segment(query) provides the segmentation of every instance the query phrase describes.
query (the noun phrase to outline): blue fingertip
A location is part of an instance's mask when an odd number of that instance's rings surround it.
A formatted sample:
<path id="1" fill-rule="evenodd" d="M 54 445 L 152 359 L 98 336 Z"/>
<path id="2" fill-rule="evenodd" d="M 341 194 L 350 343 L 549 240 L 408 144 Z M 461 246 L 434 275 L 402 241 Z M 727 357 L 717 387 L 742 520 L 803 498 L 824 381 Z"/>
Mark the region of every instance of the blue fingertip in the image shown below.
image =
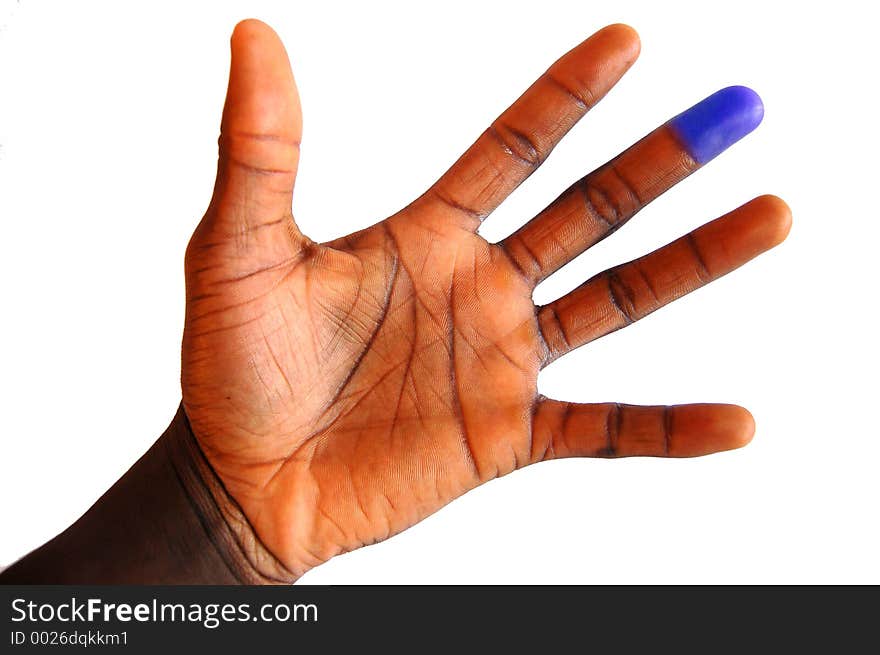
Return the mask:
<path id="1" fill-rule="evenodd" d="M 690 155 L 700 164 L 705 164 L 752 131 L 760 124 L 764 113 L 763 104 L 757 93 L 751 89 L 743 86 L 731 86 L 716 92 L 672 119 L 668 124 L 676 133 Z"/>

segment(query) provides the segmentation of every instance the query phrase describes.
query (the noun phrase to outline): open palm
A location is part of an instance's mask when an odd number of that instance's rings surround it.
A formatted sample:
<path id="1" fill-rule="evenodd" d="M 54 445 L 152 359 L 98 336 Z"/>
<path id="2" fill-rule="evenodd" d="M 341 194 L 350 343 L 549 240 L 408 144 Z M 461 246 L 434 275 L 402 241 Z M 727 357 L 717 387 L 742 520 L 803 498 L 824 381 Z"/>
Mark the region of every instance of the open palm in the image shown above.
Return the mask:
<path id="1" fill-rule="evenodd" d="M 553 146 L 619 78 L 639 54 L 636 34 L 624 25 L 605 28 L 563 57 L 499 118 L 433 187 L 405 209 L 368 229 L 325 244 L 316 244 L 300 233 L 290 212 L 302 125 L 298 96 L 283 47 L 271 28 L 254 20 L 236 27 L 215 194 L 186 251 L 187 311 L 183 348 L 183 395 L 185 412 L 204 454 L 260 541 L 292 578 L 337 554 L 386 538 L 408 527 L 479 484 L 535 462 L 564 456 L 694 456 L 744 445 L 754 428 L 747 410 L 727 405 L 640 407 L 615 404 L 578 405 L 542 398 L 535 389 L 539 369 L 566 352 L 623 326 L 736 267 L 784 239 L 790 219 L 786 205 L 774 197 L 762 197 L 643 258 L 602 273 L 558 301 L 536 308 L 531 298 L 534 285 L 605 236 L 699 165 L 667 125 L 570 187 L 543 212 L 501 243 L 489 243 L 475 232 L 480 222 L 544 160 Z"/>

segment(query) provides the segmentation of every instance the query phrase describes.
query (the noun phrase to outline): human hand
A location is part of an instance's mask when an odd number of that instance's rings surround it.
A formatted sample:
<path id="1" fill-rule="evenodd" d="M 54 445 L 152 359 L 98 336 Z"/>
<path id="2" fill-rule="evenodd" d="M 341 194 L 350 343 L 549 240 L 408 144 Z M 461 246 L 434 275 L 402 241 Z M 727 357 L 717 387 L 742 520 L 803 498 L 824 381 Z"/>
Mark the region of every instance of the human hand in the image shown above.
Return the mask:
<path id="1" fill-rule="evenodd" d="M 269 579 L 290 580 L 337 554 L 386 539 L 412 525 L 477 485 L 538 461 L 569 456 L 697 456 L 741 446 L 750 440 L 755 426 L 747 410 L 733 405 L 632 406 L 613 403 L 577 404 L 542 398 L 535 389 L 539 370 L 562 355 L 631 322 L 735 268 L 785 239 L 791 221 L 787 206 L 778 198 L 763 196 L 643 258 L 601 273 L 561 299 L 537 308 L 530 297 L 536 284 L 624 223 L 641 208 L 754 127 L 760 119 L 760 101 L 744 88 L 730 88 L 662 127 L 574 185 L 520 230 L 496 245 L 475 234 L 478 226 L 544 159 L 575 122 L 612 87 L 638 56 L 639 40 L 628 26 L 608 26 L 563 57 L 496 121 L 432 188 L 400 212 L 360 232 L 320 245 L 300 233 L 290 212 L 302 130 L 299 100 L 284 48 L 272 30 L 258 21 L 244 21 L 233 34 L 230 81 L 221 132 L 217 182 L 209 208 L 190 241 L 186 257 L 187 307 L 182 359 L 183 403 L 192 431 L 221 484 L 213 494 L 220 505 L 240 507 L 245 520 L 235 528 L 250 560 Z"/>

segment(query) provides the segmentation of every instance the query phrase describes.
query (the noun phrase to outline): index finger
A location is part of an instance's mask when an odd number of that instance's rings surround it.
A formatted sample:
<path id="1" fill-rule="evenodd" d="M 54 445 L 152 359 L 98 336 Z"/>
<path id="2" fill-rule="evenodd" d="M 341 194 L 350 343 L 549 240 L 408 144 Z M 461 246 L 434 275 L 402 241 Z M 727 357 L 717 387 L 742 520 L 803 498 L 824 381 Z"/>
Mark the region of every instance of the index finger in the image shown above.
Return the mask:
<path id="1" fill-rule="evenodd" d="M 426 199 L 473 219 L 474 228 L 543 162 L 553 148 L 581 117 L 612 88 L 637 58 L 640 47 L 638 35 L 630 26 L 615 24 L 600 30 L 555 62 L 520 98 L 495 120 L 492 124 L 426 194 Z"/>

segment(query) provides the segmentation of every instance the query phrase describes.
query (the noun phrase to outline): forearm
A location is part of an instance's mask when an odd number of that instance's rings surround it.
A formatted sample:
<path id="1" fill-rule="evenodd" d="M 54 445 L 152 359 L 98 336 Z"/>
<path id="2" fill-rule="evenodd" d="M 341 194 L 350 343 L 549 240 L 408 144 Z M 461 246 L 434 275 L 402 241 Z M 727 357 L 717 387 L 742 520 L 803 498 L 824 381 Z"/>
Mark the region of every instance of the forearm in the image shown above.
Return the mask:
<path id="1" fill-rule="evenodd" d="M 277 573 L 271 557 L 259 546 L 234 503 L 216 499 L 219 485 L 198 447 L 181 407 L 161 437 L 81 518 L 61 534 L 0 573 L 0 584 L 234 584 L 290 581 L 289 577 Z"/>

